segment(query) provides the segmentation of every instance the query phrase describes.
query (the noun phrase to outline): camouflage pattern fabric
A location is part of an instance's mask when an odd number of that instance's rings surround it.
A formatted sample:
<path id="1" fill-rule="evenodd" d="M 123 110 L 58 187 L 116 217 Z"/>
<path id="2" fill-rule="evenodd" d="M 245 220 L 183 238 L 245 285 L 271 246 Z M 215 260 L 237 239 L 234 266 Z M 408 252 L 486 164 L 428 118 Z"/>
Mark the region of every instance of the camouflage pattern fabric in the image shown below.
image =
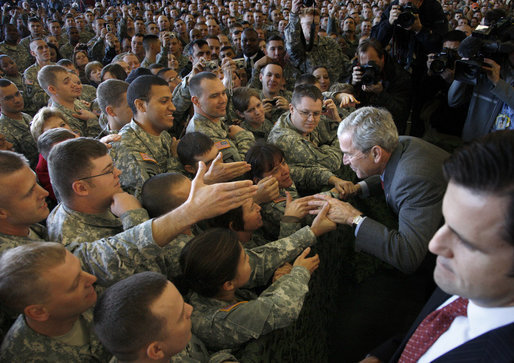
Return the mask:
<path id="1" fill-rule="evenodd" d="M 54 101 L 51 101 L 51 106 L 56 108 L 60 110 L 64 115 L 65 120 L 71 128 L 74 131 L 85 137 L 92 137 L 94 138 L 101 134 L 102 130 L 97 118 L 91 118 L 85 121 L 72 115 L 81 110 L 85 110 L 89 111 L 88 107 L 78 100 L 74 100 L 74 105 L 75 109 L 71 110 L 65 107 Z"/>
<path id="2" fill-rule="evenodd" d="M 30 99 L 29 103 L 25 104 L 25 112 L 34 115 L 41 108 L 48 105 L 50 98 L 46 92 L 40 87 L 37 77 L 38 72 L 42 67 L 35 63 L 29 67 L 25 70 L 24 75 L 25 92 L 26 96 Z"/>
<path id="3" fill-rule="evenodd" d="M 34 169 L 37 164 L 39 154 L 36 143 L 30 131 L 30 124 L 32 120 L 31 116 L 25 113 L 22 113 L 22 119 L 18 120 L 7 117 L 3 112 L 0 117 L 0 134 L 3 134 L 8 141 L 12 143 L 15 151 L 24 155 L 29 161 L 30 166 Z"/>

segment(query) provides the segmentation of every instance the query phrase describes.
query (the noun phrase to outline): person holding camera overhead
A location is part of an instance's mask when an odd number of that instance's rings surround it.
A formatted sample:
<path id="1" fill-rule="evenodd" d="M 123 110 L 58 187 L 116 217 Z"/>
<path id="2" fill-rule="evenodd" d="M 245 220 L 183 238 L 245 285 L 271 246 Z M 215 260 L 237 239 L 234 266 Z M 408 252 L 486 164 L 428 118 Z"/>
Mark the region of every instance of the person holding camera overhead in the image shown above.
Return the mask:
<path id="1" fill-rule="evenodd" d="M 418 103 L 423 100 L 419 97 L 415 97 L 419 94 L 421 81 L 427 71 L 426 64 L 428 54 L 439 51 L 442 43 L 442 36 L 448 32 L 448 23 L 440 3 L 436 0 L 400 0 L 395 0 L 383 13 L 380 23 L 372 29 L 371 37 L 377 39 L 385 48 L 392 38 L 391 54 L 393 59 L 412 74 L 414 101 L 415 106 L 413 111 L 411 135 L 422 137 L 424 130 L 424 125 L 417 116 L 419 107 Z"/>
<path id="2" fill-rule="evenodd" d="M 505 12 L 492 10 L 485 15 L 485 24 L 490 27 L 486 31 L 489 35 L 489 39 L 485 39 L 479 34 L 474 33 L 463 41 L 459 48 L 459 54 L 470 59 L 464 62 L 463 72 L 458 72 L 448 92 L 448 103 L 450 107 L 459 106 L 469 101 L 469 107 L 462 133 L 462 139 L 467 142 L 495 131 L 506 129 L 514 129 L 512 122 L 514 114 L 514 44 L 512 40 L 501 42 L 512 37 L 513 28 L 511 24 L 511 19 L 505 17 Z M 486 50 L 489 49 L 497 49 L 492 52 Z"/>
<path id="3" fill-rule="evenodd" d="M 360 106 L 367 106 L 384 107 L 391 113 L 399 133 L 404 135 L 411 105 L 411 79 L 409 73 L 403 69 L 396 63 L 390 57 L 383 49 L 380 43 L 374 39 L 367 39 L 362 41 L 357 49 L 358 61 L 358 65 L 353 68 L 351 82 L 355 89 L 355 96 L 360 102 Z"/>

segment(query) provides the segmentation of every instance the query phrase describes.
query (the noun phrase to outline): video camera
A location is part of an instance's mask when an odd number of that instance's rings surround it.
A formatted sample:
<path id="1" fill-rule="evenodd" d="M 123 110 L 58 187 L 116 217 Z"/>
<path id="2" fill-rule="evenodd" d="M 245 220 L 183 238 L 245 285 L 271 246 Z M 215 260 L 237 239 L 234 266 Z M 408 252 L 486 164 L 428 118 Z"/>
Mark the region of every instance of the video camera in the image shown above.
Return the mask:
<path id="1" fill-rule="evenodd" d="M 408 28 L 412 26 L 415 20 L 415 14 L 419 14 L 419 9 L 410 2 L 406 4 L 401 6 L 400 8 L 401 12 L 395 22 L 395 24 L 403 28 Z"/>
<path id="2" fill-rule="evenodd" d="M 455 79 L 468 84 L 476 85 L 479 75 L 484 73 L 483 66 L 490 67 L 484 62 L 484 58 L 489 58 L 494 60 L 498 63 L 502 63 L 502 58 L 514 50 L 514 41 L 501 42 L 504 36 L 512 31 L 512 18 L 504 18 L 489 26 L 478 26 L 472 35 L 463 40 L 459 47 L 459 55 L 469 59 L 455 61 Z"/>

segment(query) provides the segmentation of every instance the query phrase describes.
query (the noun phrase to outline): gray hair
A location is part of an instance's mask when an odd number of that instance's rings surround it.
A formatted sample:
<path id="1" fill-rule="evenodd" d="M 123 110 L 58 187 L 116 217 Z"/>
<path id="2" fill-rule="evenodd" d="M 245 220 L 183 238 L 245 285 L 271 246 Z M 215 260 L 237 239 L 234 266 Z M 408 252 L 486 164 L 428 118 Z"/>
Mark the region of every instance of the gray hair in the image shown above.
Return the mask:
<path id="1" fill-rule="evenodd" d="M 349 114 L 339 125 L 337 133 L 339 138 L 345 131 L 353 131 L 352 140 L 353 145 L 359 150 L 363 152 L 370 149 L 376 145 L 380 146 L 388 152 L 392 152 L 397 146 L 399 142 L 399 137 L 397 129 L 390 112 L 383 108 L 367 107 L 363 107 Z"/>

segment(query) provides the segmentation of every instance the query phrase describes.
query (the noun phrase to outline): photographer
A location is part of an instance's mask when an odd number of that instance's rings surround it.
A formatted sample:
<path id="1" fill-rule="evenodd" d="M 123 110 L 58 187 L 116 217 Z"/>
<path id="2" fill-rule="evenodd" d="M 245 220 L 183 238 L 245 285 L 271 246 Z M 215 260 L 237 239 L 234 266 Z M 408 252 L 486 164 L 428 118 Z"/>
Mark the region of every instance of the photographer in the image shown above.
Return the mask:
<path id="1" fill-rule="evenodd" d="M 435 0 L 413 0 L 409 2 L 406 0 L 395 0 L 391 4 L 383 13 L 380 23 L 372 29 L 371 37 L 376 39 L 385 47 L 393 37 L 393 42 L 392 55 L 399 63 L 407 69 L 411 67 L 414 59 L 415 58 L 419 60 L 418 66 L 426 60 L 426 55 L 433 50 L 438 48 L 441 43 L 441 38 L 448 30 L 448 22 L 439 2 Z"/>
<path id="2" fill-rule="evenodd" d="M 391 59 L 389 55 L 385 53 L 382 47 L 378 41 L 374 39 L 367 39 L 362 41 L 357 49 L 359 65 L 353 67 L 352 79 L 351 84 L 355 86 L 356 92 L 355 96 L 360 102 L 360 106 L 368 106 L 383 107 L 390 111 L 400 134 L 404 134 L 411 105 L 411 82 L 410 75 Z"/>
<path id="3" fill-rule="evenodd" d="M 463 32 L 455 30 L 447 33 L 443 38 L 443 46 L 440 52 L 436 53 L 432 53 L 428 55 L 427 66 L 428 70 L 420 86 L 419 101 L 416 113 L 424 124 L 431 126 L 430 135 L 440 138 L 433 131 L 447 135 L 451 135 L 460 138 L 464 121 L 466 117 L 468 106 L 467 102 L 456 107 L 450 107 L 448 104 L 448 90 L 454 79 L 455 69 L 455 62 L 460 59 L 457 51 L 459 46 L 466 36 Z"/>
<path id="4" fill-rule="evenodd" d="M 414 102 L 419 105 L 422 100 L 419 95 L 421 82 L 426 72 L 426 65 L 427 55 L 440 49 L 442 36 L 448 31 L 448 22 L 440 3 L 435 0 L 399 0 L 395 0 L 383 13 L 380 23 L 372 29 L 371 37 L 379 40 L 382 45 L 386 46 L 392 38 L 391 54 L 394 60 L 412 73 Z M 411 135 L 421 137 L 424 132 L 424 125 L 419 119 L 416 106 L 412 121 Z"/>
<path id="5" fill-rule="evenodd" d="M 504 43 L 498 41 L 503 35 L 512 36 L 512 25 L 496 33 L 496 25 L 494 21 L 490 27 L 494 29 L 490 33 L 495 40 L 491 39 L 487 40 L 473 35 L 462 42 L 459 51 L 461 56 L 472 59 L 463 62 L 466 67 L 462 77 L 457 74 L 448 92 L 448 103 L 451 108 L 470 101 L 467 117 L 463 127 L 462 138 L 466 143 L 491 132 L 506 129 L 513 129 L 512 121 L 514 106 L 514 44 L 512 40 Z M 488 48 L 490 49 L 497 46 L 497 51 L 486 55 L 483 59 L 479 57 Z M 470 73 L 472 69 L 477 69 L 477 74 L 471 80 Z M 507 25 L 512 24 L 509 19 Z"/>

